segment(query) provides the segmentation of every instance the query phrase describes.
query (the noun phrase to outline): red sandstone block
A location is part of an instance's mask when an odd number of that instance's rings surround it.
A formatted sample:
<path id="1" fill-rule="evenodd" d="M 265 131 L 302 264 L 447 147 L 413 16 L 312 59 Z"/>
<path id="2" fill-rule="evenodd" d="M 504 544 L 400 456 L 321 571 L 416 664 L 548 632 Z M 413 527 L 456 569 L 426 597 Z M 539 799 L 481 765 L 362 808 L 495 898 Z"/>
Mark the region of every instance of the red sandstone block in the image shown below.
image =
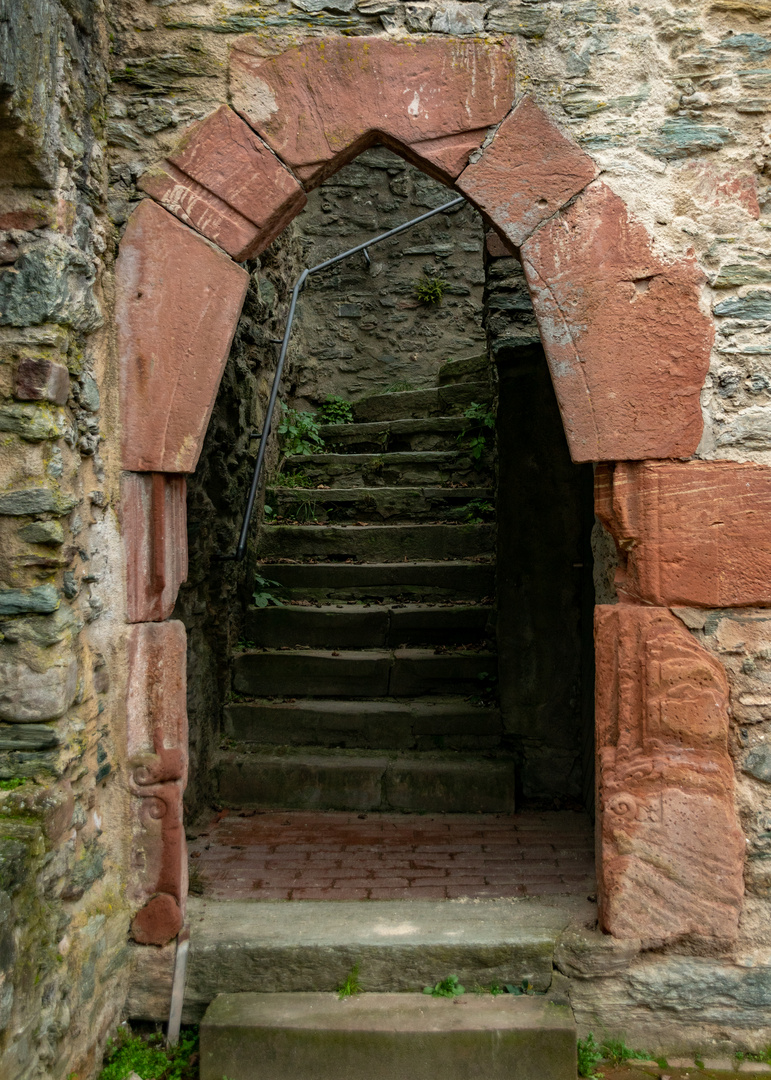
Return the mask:
<path id="1" fill-rule="evenodd" d="M 188 473 L 194 471 L 248 283 L 248 273 L 149 199 L 141 202 L 128 221 L 116 266 L 116 316 L 120 362 L 123 468 L 136 472 Z"/>
<path id="2" fill-rule="evenodd" d="M 553 215 L 596 177 L 597 169 L 590 157 L 557 127 L 531 97 L 525 96 L 500 126 L 493 139 L 476 162 L 471 163 L 457 179 L 457 188 L 487 216 L 517 249 L 540 223 Z"/>
<path id="3" fill-rule="evenodd" d="M 66 404 L 69 396 L 70 386 L 69 372 L 66 366 L 45 359 L 28 357 L 20 359 L 16 372 L 14 391 L 14 397 L 23 400 L 43 400 L 62 405 Z"/>
<path id="4" fill-rule="evenodd" d="M 307 198 L 301 186 L 262 141 L 226 104 L 187 130 L 181 143 L 165 162 L 148 170 L 139 180 L 139 186 L 181 220 L 220 246 L 239 262 L 252 257 L 265 249 L 305 205 Z"/>
<path id="5" fill-rule="evenodd" d="M 186 580 L 188 568 L 187 550 L 186 481 L 184 476 L 153 473 L 124 473 L 121 482 L 121 523 L 126 556 L 127 616 L 129 623 L 164 620 L 171 615 L 181 583 Z"/>
<path id="6" fill-rule="evenodd" d="M 521 254 L 572 457 L 575 462 L 677 457 L 689 457 L 696 449 L 703 429 L 699 396 L 707 371 L 714 332 L 712 320 L 700 309 L 700 292 L 704 278 L 692 259 L 665 264 L 654 252 L 644 226 L 630 217 L 622 200 L 602 183 L 592 183 L 568 209 L 542 225 L 522 246 Z"/>
<path id="7" fill-rule="evenodd" d="M 731 462 L 691 462 L 650 462 L 600 467 L 595 478 L 595 501 L 598 516 L 614 538 L 622 560 L 615 583 L 621 596 L 661 606 L 674 605 L 715 607 L 764 606 L 771 604 L 771 467 Z"/>
<path id="8" fill-rule="evenodd" d="M 469 152 L 481 144 L 490 125 L 500 122 L 510 108 L 514 91 L 512 51 L 479 40 L 424 40 L 418 49 L 410 43 L 379 37 L 326 37 L 307 40 L 301 46 L 270 56 L 258 38 L 241 38 L 231 56 L 231 85 L 235 110 L 261 135 L 310 190 L 367 147 L 377 143 L 394 146 L 428 172 L 444 180 L 453 180 L 467 163 Z"/>
<path id="9" fill-rule="evenodd" d="M 736 938 L 743 893 L 744 840 L 734 801 L 734 770 L 728 751 L 728 686 L 723 666 L 700 646 L 683 625 L 667 609 L 620 605 L 596 607 L 596 713 L 598 840 L 598 884 L 601 926 L 614 936 L 659 943 L 683 937 L 726 942 Z"/>

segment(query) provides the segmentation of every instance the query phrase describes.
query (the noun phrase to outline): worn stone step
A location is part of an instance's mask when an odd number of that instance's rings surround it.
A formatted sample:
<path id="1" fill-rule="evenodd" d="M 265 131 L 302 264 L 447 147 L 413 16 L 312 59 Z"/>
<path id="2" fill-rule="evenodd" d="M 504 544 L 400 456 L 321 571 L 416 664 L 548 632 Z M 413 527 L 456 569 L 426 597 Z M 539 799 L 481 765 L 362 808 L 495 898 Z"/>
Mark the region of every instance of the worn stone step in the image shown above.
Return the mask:
<path id="1" fill-rule="evenodd" d="M 321 563 L 279 563 L 263 562 L 259 569 L 261 575 L 280 584 L 284 590 L 278 594 L 283 598 L 323 600 L 358 600 L 407 598 L 417 601 L 449 599 L 475 599 L 492 595 L 495 588 L 495 567 L 493 563 L 460 561 L 453 562 Z"/>
<path id="2" fill-rule="evenodd" d="M 292 702 L 265 700 L 229 703 L 225 708 L 224 729 L 226 737 L 239 742 L 269 745 L 312 746 L 386 750 L 392 749 L 481 751 L 494 749 L 501 744 L 503 730 L 499 709 L 472 704 L 463 698 L 439 698 L 425 697 L 417 700 L 408 699 L 356 700 L 314 699 Z"/>
<path id="3" fill-rule="evenodd" d="M 200 899 L 190 896 L 187 908 L 191 937 L 183 1011 L 184 1022 L 197 1023 L 212 1000 L 220 993 L 259 991 L 270 993 L 336 990 L 357 963 L 364 991 L 418 991 L 453 972 L 465 986 L 530 982 L 539 994 L 552 985 L 554 953 L 562 933 L 570 926 L 597 917 L 591 904 L 562 896 L 537 900 L 422 901 L 406 900 L 354 902 L 311 901 L 276 903 Z M 126 1010 L 128 1018 L 167 1022 L 174 957 L 174 942 L 165 948 L 131 947 L 135 964 Z M 538 1080 L 551 1080 L 546 1072 Z"/>
<path id="4" fill-rule="evenodd" d="M 285 473 L 289 476 L 298 472 L 311 486 L 324 483 L 331 488 L 362 488 L 466 485 L 485 486 L 491 475 L 491 462 L 485 457 L 479 460 L 472 459 L 466 451 L 456 449 L 447 451 L 429 451 L 394 453 L 321 453 L 310 456 L 294 455 L 286 457 Z"/>
<path id="5" fill-rule="evenodd" d="M 350 697 L 417 696 L 424 694 L 472 694 L 478 690 L 486 677 L 494 675 L 497 669 L 496 654 L 483 651 L 446 651 L 438 654 L 431 649 L 341 650 L 286 649 L 282 650 L 245 651 L 235 656 L 233 664 L 233 688 L 238 694 L 261 697 Z"/>
<path id="6" fill-rule="evenodd" d="M 446 1077 L 476 1080 L 574 1080 L 576 1073 L 576 1030 L 570 1007 L 536 998 L 471 995 L 451 1000 L 414 994 L 366 993 L 341 1002 L 336 994 L 228 993 L 219 996 L 208 1008 L 200 1028 L 200 1080 L 255 1080 L 255 1061 L 271 1080 L 418 1080 Z"/>
<path id="7" fill-rule="evenodd" d="M 457 449 L 459 436 L 467 425 L 467 421 L 461 416 L 449 417 L 422 417 L 398 420 L 386 420 L 348 424 L 322 425 L 320 431 L 326 447 L 340 451 L 356 452 L 425 451 Z"/>
<path id="8" fill-rule="evenodd" d="M 244 631 L 246 642 L 261 647 L 308 646 L 312 648 L 380 648 L 426 644 L 439 645 L 476 643 L 491 635 L 493 608 L 482 605 L 402 605 L 398 606 L 350 604 L 352 605 L 294 606 L 259 608 L 250 607 L 246 613 Z"/>
<path id="9" fill-rule="evenodd" d="M 467 383 L 488 384 L 491 378 L 491 366 L 489 356 L 485 353 L 446 361 L 439 369 L 437 379 L 440 387 L 456 384 Z"/>
<path id="10" fill-rule="evenodd" d="M 486 382 L 476 383 L 469 382 L 427 389 L 387 394 L 374 395 L 353 403 L 354 418 L 358 422 L 450 415 L 463 413 L 472 403 L 488 403 L 492 398 L 491 386 Z"/>
<path id="11" fill-rule="evenodd" d="M 263 560 L 274 557 L 334 559 L 342 561 L 348 559 L 377 563 L 419 559 L 427 561 L 465 559 L 469 557 L 492 554 L 495 547 L 495 526 L 488 524 L 475 525 L 469 524 L 416 525 L 404 524 L 385 526 L 308 525 L 266 525 L 261 532 L 258 543 L 258 553 Z"/>
<path id="12" fill-rule="evenodd" d="M 448 520 L 453 521 L 490 521 L 494 519 L 493 488 L 487 486 L 450 488 L 444 487 L 360 487 L 324 489 L 279 487 L 267 489 L 266 501 L 277 515 L 302 522 L 351 521 L 395 522 Z"/>
<path id="13" fill-rule="evenodd" d="M 238 808 L 250 807 L 303 810 L 400 811 L 435 813 L 513 813 L 515 806 L 515 771 L 513 759 L 505 756 L 487 757 L 467 753 L 413 752 L 373 752 L 312 747 L 254 747 L 249 752 L 225 750 L 218 753 L 216 768 L 217 796 L 221 805 Z"/>

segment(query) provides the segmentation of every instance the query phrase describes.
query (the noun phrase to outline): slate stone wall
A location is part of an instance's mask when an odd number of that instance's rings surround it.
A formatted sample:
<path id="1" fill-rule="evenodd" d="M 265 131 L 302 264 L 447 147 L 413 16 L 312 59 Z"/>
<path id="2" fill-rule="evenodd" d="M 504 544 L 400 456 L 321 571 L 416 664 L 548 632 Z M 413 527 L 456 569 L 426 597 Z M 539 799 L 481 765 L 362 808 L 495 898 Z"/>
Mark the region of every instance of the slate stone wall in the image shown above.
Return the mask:
<path id="1" fill-rule="evenodd" d="M 527 0 L 499 2 L 352 0 L 209 4 L 118 0 L 105 10 L 90 0 L 6 0 L 0 7 L 0 396 L 0 815 L 0 1073 L 22 1078 L 89 1076 L 104 1038 L 119 1014 L 127 978 L 125 882 L 131 860 L 126 829 L 124 566 L 117 509 L 119 420 L 111 316 L 111 271 L 117 237 L 135 201 L 137 176 L 170 149 L 185 124 L 228 100 L 227 49 L 239 34 L 254 32 L 268 48 L 300 34 L 507 35 L 518 64 L 518 93 L 530 92 L 596 161 L 606 182 L 647 226 L 665 258 L 693 254 L 708 278 L 702 305 L 715 316 L 716 344 L 702 395 L 705 425 L 699 457 L 771 464 L 771 252 L 769 248 L 771 21 L 759 0 L 695 0 L 628 6 L 608 0 Z M 562 957 L 564 972 L 581 974 L 574 998 L 587 1025 L 620 1000 L 619 1026 L 638 1009 L 642 1031 L 657 1011 L 686 1010 L 691 1032 L 708 1023 L 693 1003 L 720 985 L 738 1006 L 716 1011 L 713 1026 L 741 1044 L 757 1039 L 754 1007 L 771 996 L 767 853 L 771 799 L 764 754 L 770 730 L 763 614 L 744 612 L 755 636 L 728 634 L 724 617 L 700 613 L 682 618 L 728 668 L 740 810 L 748 839 L 747 896 L 738 944 L 717 958 L 648 954 L 586 973 L 574 957 Z M 210 574 L 213 551 L 233 538 L 235 525 L 220 527 L 222 505 L 233 505 L 214 480 L 225 462 L 238 485 L 247 425 L 259 421 L 265 390 L 251 356 L 266 347 L 243 322 L 225 379 L 226 388 L 190 499 L 202 553 L 179 604 L 204 670 L 213 671 L 228 634 L 202 644 L 205 596 L 241 587 L 229 570 Z M 298 255 L 288 239 L 286 262 L 256 268 L 258 296 L 270 308 L 270 281 L 281 305 L 289 267 Z M 252 328 L 265 318 L 254 295 L 246 308 Z M 328 392 L 316 375 L 300 398 Z"/>

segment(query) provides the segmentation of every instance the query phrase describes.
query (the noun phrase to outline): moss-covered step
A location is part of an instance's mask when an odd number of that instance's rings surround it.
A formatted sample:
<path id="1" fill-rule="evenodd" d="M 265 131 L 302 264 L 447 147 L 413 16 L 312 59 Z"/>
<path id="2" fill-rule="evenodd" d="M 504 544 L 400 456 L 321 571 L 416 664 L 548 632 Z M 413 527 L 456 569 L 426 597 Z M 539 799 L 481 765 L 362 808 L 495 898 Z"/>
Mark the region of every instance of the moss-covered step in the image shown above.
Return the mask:
<path id="1" fill-rule="evenodd" d="M 225 734 L 227 738 L 242 743 L 384 750 L 396 749 L 481 751 L 494 749 L 502 743 L 503 729 L 498 708 L 475 705 L 461 698 L 424 697 L 416 700 L 408 699 L 355 700 L 345 699 L 307 699 L 303 701 L 260 700 L 230 703 L 225 708 Z"/>
<path id="2" fill-rule="evenodd" d="M 444 416 L 463 413 L 472 403 L 486 403 L 492 400 L 491 385 L 487 382 L 474 383 L 463 383 L 435 388 L 395 393 L 374 395 L 353 403 L 354 418 L 358 422 L 364 422 L 434 416 Z"/>
<path id="3" fill-rule="evenodd" d="M 329 425 L 322 425 L 320 431 L 326 447 L 340 451 L 357 452 L 417 451 L 449 450 L 458 448 L 458 438 L 468 425 L 462 416 L 449 417 L 429 417 Z"/>
<path id="4" fill-rule="evenodd" d="M 361 1080 L 419 1080 L 454 1076 L 469 1080 L 574 1080 L 576 1073 L 576 1029 L 570 1008 L 540 999 L 474 995 L 453 999 L 403 994 L 364 994 L 342 1002 L 336 994 L 230 994 L 220 995 L 208 1008 L 200 1029 L 200 1080 L 254 1080 L 254 1062 L 269 1063 L 270 1080 Z"/>
<path id="5" fill-rule="evenodd" d="M 492 608 L 482 605 L 425 605 L 411 604 L 395 607 L 384 605 L 353 605 L 289 606 L 258 608 L 250 607 L 245 615 L 244 638 L 253 645 L 270 648 L 305 646 L 313 648 L 379 648 L 427 644 L 437 645 L 470 644 L 482 641 L 491 630 Z"/>
<path id="6" fill-rule="evenodd" d="M 541 994 L 552 985 L 555 949 L 565 929 L 593 917 L 591 905 L 565 897 L 551 896 L 544 900 L 413 901 L 407 900 L 352 902 L 311 901 L 276 903 L 191 898 L 187 901 L 191 937 L 183 1011 L 184 1022 L 198 1022 L 217 994 L 248 991 L 279 992 L 334 991 L 344 980 L 356 963 L 364 991 L 419 992 L 453 972 L 465 987 L 529 983 Z M 135 965 L 126 1011 L 130 1018 L 167 1022 L 175 943 L 163 949 L 138 946 L 132 949 Z M 537 1080 L 551 1080 L 549 1073 L 542 1073 Z M 604 955 L 604 943 L 594 949 Z"/>
<path id="7" fill-rule="evenodd" d="M 493 554 L 495 546 L 495 526 L 487 524 L 475 525 L 467 524 L 368 526 L 274 525 L 263 528 L 258 543 L 258 554 L 262 559 L 287 558 L 353 559 L 364 562 L 400 562 L 406 560 L 452 560 Z"/>
<path id="8" fill-rule="evenodd" d="M 235 657 L 233 664 L 233 687 L 236 693 L 249 696 L 310 697 L 350 698 L 355 697 L 416 696 L 424 694 L 474 694 L 494 676 L 497 669 L 497 657 L 490 652 L 447 650 L 438 654 L 432 649 L 344 650 L 281 649 L 256 651 L 246 650 Z"/>
<path id="9" fill-rule="evenodd" d="M 492 595 L 495 587 L 495 568 L 492 562 L 459 561 L 452 562 L 403 561 L 380 563 L 279 563 L 263 562 L 258 569 L 263 578 L 278 582 L 281 588 L 277 595 L 282 599 L 335 600 L 374 600 L 398 598 L 419 601 L 476 599 Z"/>
<path id="10" fill-rule="evenodd" d="M 474 460 L 464 450 L 454 450 L 371 453 L 321 453 L 310 456 L 294 455 L 286 458 L 287 475 L 297 470 L 310 486 L 323 483 L 331 488 L 370 487 L 396 487 L 461 485 L 484 486 L 490 475 L 490 463 L 486 459 Z"/>
<path id="11" fill-rule="evenodd" d="M 218 801 L 228 807 L 249 807 L 306 810 L 378 811 L 394 810 L 433 813 L 513 813 L 515 806 L 515 769 L 513 759 L 503 756 L 490 757 L 458 752 L 378 752 L 310 747 L 253 747 L 248 751 L 219 751 L 216 767 Z"/>
<path id="12" fill-rule="evenodd" d="M 366 487 L 334 488 L 330 490 L 282 487 L 267 489 L 266 501 L 277 515 L 303 523 L 333 521 L 339 523 L 366 521 L 378 523 L 400 523 L 424 521 L 492 521 L 494 514 L 492 502 L 494 495 L 491 487 Z"/>

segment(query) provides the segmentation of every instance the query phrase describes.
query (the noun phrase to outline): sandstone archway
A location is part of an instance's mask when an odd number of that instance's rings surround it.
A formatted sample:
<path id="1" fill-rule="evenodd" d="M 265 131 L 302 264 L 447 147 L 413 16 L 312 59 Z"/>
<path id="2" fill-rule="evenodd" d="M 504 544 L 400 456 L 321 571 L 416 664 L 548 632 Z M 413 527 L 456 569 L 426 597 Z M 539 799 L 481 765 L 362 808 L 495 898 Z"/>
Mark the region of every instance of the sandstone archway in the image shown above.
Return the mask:
<path id="1" fill-rule="evenodd" d="M 233 101 L 190 129 L 175 153 L 146 173 L 139 184 L 148 195 L 129 219 L 117 265 L 123 437 L 123 525 L 126 548 L 130 645 L 129 732 L 138 857 L 132 897 L 141 907 L 132 930 L 137 941 L 163 943 L 175 935 L 183 920 L 187 877 L 180 805 L 185 776 L 184 629 L 168 618 L 186 571 L 184 474 L 194 471 L 249 279 L 237 262 L 262 251 L 303 207 L 309 191 L 368 146 L 382 142 L 468 198 L 523 262 L 572 457 L 577 462 L 639 462 L 600 471 L 602 517 L 630 556 L 631 575 L 646 587 L 627 590 L 623 607 L 598 612 L 598 756 L 601 913 L 607 931 L 666 939 L 692 933 L 724 939 L 735 935 L 741 903 L 743 843 L 733 803 L 733 776 L 727 751 L 728 707 L 725 679 L 668 609 L 670 603 L 706 605 L 704 588 L 726 556 L 726 545 L 702 545 L 690 565 L 684 556 L 692 528 L 688 498 L 664 506 L 668 485 L 684 484 L 697 500 L 721 467 L 692 461 L 702 430 L 699 395 L 708 366 L 713 327 L 700 306 L 701 273 L 691 259 L 667 263 L 657 255 L 644 228 L 599 178 L 593 161 L 527 96 L 512 107 L 514 87 L 511 53 L 504 44 L 445 39 L 417 43 L 362 37 L 313 40 L 271 55 L 254 39 L 244 39 L 230 60 Z M 768 568 L 761 565 L 720 604 L 771 603 Z M 724 465 L 720 474 L 724 488 L 753 485 L 753 494 L 767 505 L 771 485 L 750 466 Z M 740 519 L 722 535 L 744 544 L 754 524 Z M 673 560 L 659 540 L 662 527 L 677 537 L 679 555 Z M 701 856 L 708 845 L 722 854 L 710 870 Z M 724 497 L 724 521 L 742 513 Z"/>

